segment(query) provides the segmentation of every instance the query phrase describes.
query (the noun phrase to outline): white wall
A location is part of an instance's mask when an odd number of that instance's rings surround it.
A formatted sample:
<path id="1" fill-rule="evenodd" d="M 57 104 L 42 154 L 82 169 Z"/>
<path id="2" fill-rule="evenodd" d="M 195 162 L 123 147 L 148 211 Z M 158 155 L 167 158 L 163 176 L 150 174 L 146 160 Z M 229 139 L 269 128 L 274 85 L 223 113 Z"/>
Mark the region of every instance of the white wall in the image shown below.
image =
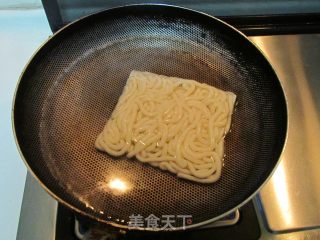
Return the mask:
<path id="1" fill-rule="evenodd" d="M 43 9 L 34 9 L 30 10 L 0 10 L 0 117 L 1 115 L 0 123 L 0 240 L 12 240 L 16 239 L 16 235 L 20 213 L 21 204 L 23 195 L 26 176 L 26 168 L 18 152 L 14 139 L 11 120 L 12 103 L 15 89 L 20 75 L 28 60 L 38 47 L 52 34 Z M 36 224 L 31 221 L 31 224 Z"/>
<path id="2" fill-rule="evenodd" d="M 42 7 L 42 5 L 41 0 L 0 0 L 0 9 L 15 9 L 19 8 L 19 9 L 23 8 L 25 9 L 38 8 Z"/>

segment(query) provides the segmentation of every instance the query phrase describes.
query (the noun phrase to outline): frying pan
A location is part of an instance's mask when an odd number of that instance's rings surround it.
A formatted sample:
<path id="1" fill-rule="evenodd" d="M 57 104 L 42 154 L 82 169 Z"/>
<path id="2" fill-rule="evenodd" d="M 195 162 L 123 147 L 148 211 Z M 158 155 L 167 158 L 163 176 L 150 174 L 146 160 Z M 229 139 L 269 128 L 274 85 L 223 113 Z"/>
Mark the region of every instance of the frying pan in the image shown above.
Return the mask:
<path id="1" fill-rule="evenodd" d="M 187 9 L 173 6 L 149 4 L 151 5 L 132 5 L 111 9 L 91 15 L 70 24 L 52 36 L 34 55 L 22 73 L 15 95 L 13 114 L 13 122 L 17 145 L 28 168 L 49 194 L 63 204 L 81 214 L 117 227 L 127 228 L 130 216 L 139 214 L 144 217 L 153 214 L 159 218 L 164 215 L 191 215 L 192 219 L 185 228 L 190 228 L 206 224 L 224 216 L 247 202 L 269 178 L 276 166 L 285 143 L 287 126 L 287 111 L 285 97 L 279 81 L 273 69 L 261 52 L 242 34 L 232 27 L 213 17 Z M 97 151 L 94 146 L 95 140 L 113 110 L 124 87 L 130 71 L 135 69 L 154 73 L 191 79 L 225 90 L 233 92 L 237 95 L 237 102 L 232 121 L 231 132 L 227 134 L 225 141 L 225 154 L 221 178 L 214 184 L 201 184 L 179 179 L 174 175 L 125 157 L 115 158 Z M 128 185 L 127 191 L 114 191 L 108 184 L 115 179 Z M 175 223 L 176 230 L 183 229 L 183 221 L 177 219 Z M 142 225 L 139 229 L 152 230 Z"/>

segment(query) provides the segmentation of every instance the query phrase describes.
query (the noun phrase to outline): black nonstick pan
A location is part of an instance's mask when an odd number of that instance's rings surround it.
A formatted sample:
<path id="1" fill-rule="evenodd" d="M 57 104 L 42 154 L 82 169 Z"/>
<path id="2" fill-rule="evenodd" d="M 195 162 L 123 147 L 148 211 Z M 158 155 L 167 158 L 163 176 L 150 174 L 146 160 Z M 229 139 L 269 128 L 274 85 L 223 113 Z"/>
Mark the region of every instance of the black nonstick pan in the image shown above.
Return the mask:
<path id="1" fill-rule="evenodd" d="M 211 16 L 180 7 L 150 4 L 119 7 L 94 14 L 72 23 L 56 33 L 37 51 L 25 68 L 16 91 L 13 112 L 14 131 L 19 149 L 25 162 L 29 169 L 47 191 L 60 202 L 79 213 L 108 224 L 118 227 L 127 228 L 132 216 L 139 215 L 147 218 L 151 214 L 160 218 L 165 215 L 191 215 L 186 224 L 181 217 L 175 220 L 175 229 L 191 228 L 208 223 L 224 216 L 245 203 L 258 191 L 271 175 L 276 166 L 285 143 L 287 126 L 287 111 L 285 97 L 279 81 L 273 69 L 261 52 L 242 34 L 230 26 Z M 96 150 L 94 144 L 97 136 L 102 130 L 117 102 L 131 70 L 139 70 L 196 80 L 224 90 L 234 92 L 237 96 L 237 103 L 232 120 L 231 132 L 225 138 L 225 154 L 221 178 L 214 184 L 201 184 L 177 178 L 176 176 L 135 160 L 124 157 L 114 158 Z M 115 190 L 116 186 L 110 187 L 111 181 L 123 190 Z M 140 229 L 151 230 L 143 225 Z"/>

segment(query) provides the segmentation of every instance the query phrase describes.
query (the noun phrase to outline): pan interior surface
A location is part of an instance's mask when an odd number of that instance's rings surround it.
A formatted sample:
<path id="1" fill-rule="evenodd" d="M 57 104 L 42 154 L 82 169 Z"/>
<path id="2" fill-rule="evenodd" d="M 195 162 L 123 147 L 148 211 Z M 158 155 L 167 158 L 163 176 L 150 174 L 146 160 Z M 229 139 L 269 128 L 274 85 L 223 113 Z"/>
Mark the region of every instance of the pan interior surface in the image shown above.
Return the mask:
<path id="1" fill-rule="evenodd" d="M 285 99 L 278 79 L 271 67 L 259 51 L 242 35 L 215 19 L 205 15 L 187 10 L 173 7 L 148 5 L 125 7 L 106 11 L 88 17 L 73 24 L 57 34 L 40 49 L 24 72 L 17 91 L 14 110 L 14 123 L 18 144 L 28 166 L 47 189 L 59 200 L 79 211 L 101 221 L 127 226 L 131 214 L 146 216 L 153 214 L 158 217 L 165 215 L 192 215 L 192 224 L 198 224 L 219 216 L 239 205 L 256 191 L 272 172 L 280 156 L 285 139 L 287 118 Z M 95 140 L 113 111 L 131 70 L 149 71 L 154 73 L 196 80 L 224 90 L 237 94 L 237 103 L 232 119 L 231 131 L 225 138 L 225 153 L 221 179 L 213 184 L 200 184 L 180 179 L 173 175 L 133 159 L 123 157 L 115 158 L 97 151 L 94 146 Z M 122 182 L 122 189 L 118 190 L 110 186 L 110 182 L 115 181 Z M 182 221 L 176 221 L 175 227 L 182 227 Z"/>

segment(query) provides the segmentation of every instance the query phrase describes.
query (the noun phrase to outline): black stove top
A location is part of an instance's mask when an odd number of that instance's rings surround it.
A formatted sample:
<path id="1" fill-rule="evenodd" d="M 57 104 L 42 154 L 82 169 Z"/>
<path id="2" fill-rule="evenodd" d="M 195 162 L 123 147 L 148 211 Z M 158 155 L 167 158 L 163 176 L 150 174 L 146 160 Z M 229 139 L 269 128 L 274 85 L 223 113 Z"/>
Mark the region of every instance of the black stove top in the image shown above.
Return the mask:
<path id="1" fill-rule="evenodd" d="M 111 236 L 117 236 L 116 239 L 123 239 L 156 240 L 169 239 L 174 240 L 183 239 L 185 240 L 200 239 L 204 240 L 209 239 L 246 239 L 244 240 L 257 239 L 260 237 L 260 228 L 254 207 L 252 201 L 251 201 L 239 209 L 240 217 L 236 223 L 230 226 L 224 226 L 208 228 L 200 228 L 174 232 L 150 232 L 136 231 L 132 230 L 125 233 L 114 234 Z M 76 216 L 71 210 L 59 204 L 58 208 L 56 226 L 56 240 L 77 240 L 80 238 L 76 236 L 75 229 L 75 224 Z M 106 230 L 104 230 L 102 226 L 97 227 L 97 223 L 93 223 L 87 219 L 77 217 L 79 220 L 76 227 L 84 234 L 91 228 L 95 228 L 96 236 L 89 238 L 85 238 L 94 240 L 107 239 L 101 237 L 106 235 Z M 233 218 L 232 213 L 228 218 Z"/>

